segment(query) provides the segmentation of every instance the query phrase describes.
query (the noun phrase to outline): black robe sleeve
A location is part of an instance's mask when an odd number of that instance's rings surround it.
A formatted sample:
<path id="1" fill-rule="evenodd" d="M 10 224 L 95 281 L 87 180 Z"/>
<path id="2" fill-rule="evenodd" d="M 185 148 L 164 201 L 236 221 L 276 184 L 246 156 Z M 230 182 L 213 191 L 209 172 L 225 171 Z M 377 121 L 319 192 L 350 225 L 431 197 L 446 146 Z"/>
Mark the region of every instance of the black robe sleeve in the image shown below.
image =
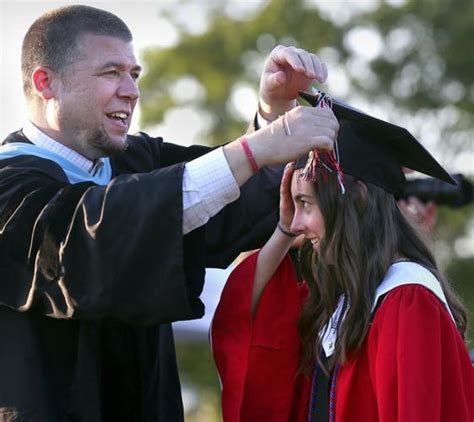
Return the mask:
<path id="1" fill-rule="evenodd" d="M 19 311 L 33 311 L 56 318 L 111 319 L 131 323 L 161 323 L 203 316 L 203 306 L 199 298 L 206 266 L 226 266 L 240 251 L 260 246 L 274 227 L 278 200 L 279 171 L 267 170 L 251 179 L 242 189 L 242 198 L 224 209 L 207 224 L 186 236 L 182 236 L 182 176 L 184 165 L 176 162 L 188 161 L 210 150 L 205 147 L 185 148 L 162 143 L 161 139 L 152 139 L 143 134 L 133 139 L 127 151 L 113 160 L 114 179 L 106 186 L 97 186 L 91 183 L 69 184 L 61 168 L 49 160 L 28 156 L 0 160 L 0 278 L 0 304 Z"/>
<path id="2" fill-rule="evenodd" d="M 182 164 L 146 173 L 117 176 L 108 186 L 96 186 L 89 183 L 69 184 L 56 178 L 61 169 L 48 160 L 25 156 L 1 160 L 0 181 L 0 223 L 1 267 L 0 300 L 2 305 L 22 311 L 34 310 L 53 317 L 90 319 L 107 318 L 136 322 L 164 322 L 201 316 L 203 308 L 197 296 L 189 294 L 183 263 L 182 208 Z"/>

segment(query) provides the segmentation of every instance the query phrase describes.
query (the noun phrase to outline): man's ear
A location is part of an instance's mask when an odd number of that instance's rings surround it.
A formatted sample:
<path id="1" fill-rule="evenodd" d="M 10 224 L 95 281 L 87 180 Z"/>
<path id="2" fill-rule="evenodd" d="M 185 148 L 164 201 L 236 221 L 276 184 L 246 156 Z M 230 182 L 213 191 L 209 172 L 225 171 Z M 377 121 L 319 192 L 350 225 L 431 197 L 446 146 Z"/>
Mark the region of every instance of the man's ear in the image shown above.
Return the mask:
<path id="1" fill-rule="evenodd" d="M 38 66 L 34 71 L 32 75 L 32 80 L 33 86 L 35 93 L 43 99 L 48 100 L 54 97 L 54 78 L 58 76 L 49 68 L 44 66 Z"/>

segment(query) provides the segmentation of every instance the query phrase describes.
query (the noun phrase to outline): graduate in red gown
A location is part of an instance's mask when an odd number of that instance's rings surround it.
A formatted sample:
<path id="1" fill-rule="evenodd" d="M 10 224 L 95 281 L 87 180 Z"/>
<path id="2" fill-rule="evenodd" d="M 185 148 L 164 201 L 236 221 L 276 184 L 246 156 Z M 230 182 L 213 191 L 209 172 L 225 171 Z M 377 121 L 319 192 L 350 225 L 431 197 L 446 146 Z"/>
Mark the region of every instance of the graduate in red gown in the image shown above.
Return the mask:
<path id="1" fill-rule="evenodd" d="M 463 338 L 466 328 L 466 312 L 448 282 L 440 272 L 430 251 L 400 212 L 394 196 L 405 180 L 402 165 L 449 182 L 451 178 L 426 150 L 405 130 L 357 112 L 342 104 L 332 103 L 333 109 L 341 124 L 335 153 L 312 153 L 304 165 L 292 163 L 287 166 L 281 184 L 280 221 L 273 235 L 260 252 L 249 257 L 234 270 L 225 287 L 211 327 L 212 348 L 222 385 L 223 422 L 304 422 L 472 422 L 474 418 L 474 373 Z M 305 240 L 299 254 L 304 282 L 300 282 L 289 252 L 296 235 L 304 235 Z M 324 94 L 318 93 L 315 97 L 305 96 L 313 105 L 324 104 Z"/>

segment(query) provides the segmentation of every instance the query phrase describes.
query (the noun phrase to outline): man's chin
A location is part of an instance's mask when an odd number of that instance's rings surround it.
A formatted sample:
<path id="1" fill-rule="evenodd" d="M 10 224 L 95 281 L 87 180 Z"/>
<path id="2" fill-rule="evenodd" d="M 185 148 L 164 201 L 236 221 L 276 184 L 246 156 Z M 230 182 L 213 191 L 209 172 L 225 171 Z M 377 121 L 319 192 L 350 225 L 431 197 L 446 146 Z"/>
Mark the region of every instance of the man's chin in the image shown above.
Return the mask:
<path id="1" fill-rule="evenodd" d="M 103 133 L 101 136 L 95 137 L 94 141 L 91 142 L 91 145 L 98 151 L 99 151 L 101 156 L 112 156 L 117 154 L 125 150 L 127 146 L 127 138 L 126 134 L 118 136 L 119 135 L 108 136 Z"/>
<path id="2" fill-rule="evenodd" d="M 117 152 L 120 152 L 127 148 L 127 134 L 124 134 L 126 135 L 110 137 L 110 142 L 109 142 L 111 149 Z"/>

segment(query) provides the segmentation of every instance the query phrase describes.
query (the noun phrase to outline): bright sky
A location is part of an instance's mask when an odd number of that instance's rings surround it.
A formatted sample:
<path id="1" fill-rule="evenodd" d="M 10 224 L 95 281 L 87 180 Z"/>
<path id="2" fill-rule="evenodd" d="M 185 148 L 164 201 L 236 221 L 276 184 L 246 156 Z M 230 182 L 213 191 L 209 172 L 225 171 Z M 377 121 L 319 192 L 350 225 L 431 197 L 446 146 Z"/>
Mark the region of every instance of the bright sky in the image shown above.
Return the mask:
<path id="1" fill-rule="evenodd" d="M 25 108 L 23 99 L 20 66 L 20 53 L 23 36 L 33 21 L 43 13 L 50 9 L 79 2 L 67 1 L 58 1 L 54 2 L 41 0 L 20 1 L 0 0 L 0 64 L 2 71 L 0 81 L 0 135 L 2 139 L 9 133 L 22 127 L 25 118 Z M 83 0 L 79 3 L 106 9 L 117 15 L 125 21 L 132 31 L 137 57 L 144 47 L 155 45 L 165 46 L 173 43 L 176 39 L 176 34 L 173 28 L 163 19 L 159 19 L 157 1 L 106 1 L 96 2 Z M 137 116 L 135 114 L 132 131 L 137 131 Z M 170 2 L 172 0 L 160 0 L 161 4 Z"/>

